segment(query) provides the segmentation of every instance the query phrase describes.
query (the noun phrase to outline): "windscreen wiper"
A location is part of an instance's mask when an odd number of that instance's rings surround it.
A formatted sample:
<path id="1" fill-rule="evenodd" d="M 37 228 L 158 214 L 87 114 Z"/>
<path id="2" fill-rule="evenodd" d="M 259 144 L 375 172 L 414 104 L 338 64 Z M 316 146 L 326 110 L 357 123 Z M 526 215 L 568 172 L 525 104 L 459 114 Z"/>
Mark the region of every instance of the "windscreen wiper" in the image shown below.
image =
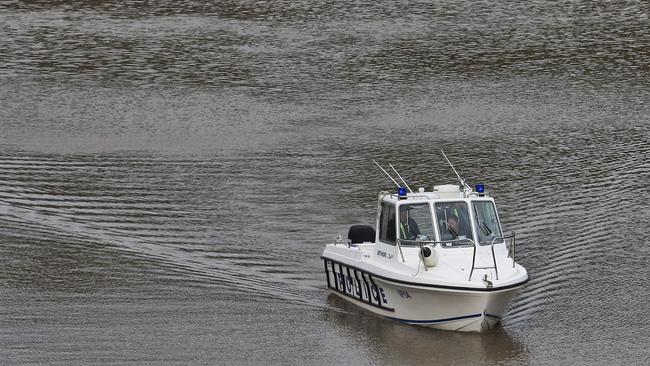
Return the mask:
<path id="1" fill-rule="evenodd" d="M 481 220 L 475 205 L 474 206 L 473 204 L 477 223 L 479 226 L 483 231 L 488 236 L 492 234 L 492 230 Z"/>
<path id="2" fill-rule="evenodd" d="M 459 234 L 455 232 L 456 231 L 451 228 L 451 226 L 450 228 L 448 224 L 445 224 L 448 231 L 452 234 L 455 239 L 457 239 L 459 236 Z"/>

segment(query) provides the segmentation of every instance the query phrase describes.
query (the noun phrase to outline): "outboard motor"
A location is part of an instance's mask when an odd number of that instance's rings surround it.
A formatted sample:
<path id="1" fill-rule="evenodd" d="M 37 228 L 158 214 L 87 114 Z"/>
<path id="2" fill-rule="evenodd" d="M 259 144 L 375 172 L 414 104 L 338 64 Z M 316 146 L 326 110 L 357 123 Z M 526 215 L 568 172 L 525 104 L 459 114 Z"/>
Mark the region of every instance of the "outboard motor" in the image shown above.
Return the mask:
<path id="1" fill-rule="evenodd" d="M 348 235 L 349 242 L 353 244 L 358 244 L 366 242 L 369 243 L 374 243 L 376 234 L 375 230 L 373 227 L 366 225 L 354 225 L 350 227 Z"/>

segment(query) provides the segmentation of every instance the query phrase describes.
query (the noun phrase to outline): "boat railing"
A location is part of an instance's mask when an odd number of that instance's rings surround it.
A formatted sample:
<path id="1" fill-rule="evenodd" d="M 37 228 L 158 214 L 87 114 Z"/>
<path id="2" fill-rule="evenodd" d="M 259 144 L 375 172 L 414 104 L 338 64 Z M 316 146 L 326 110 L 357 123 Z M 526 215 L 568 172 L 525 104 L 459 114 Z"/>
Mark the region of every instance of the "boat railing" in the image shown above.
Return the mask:
<path id="1" fill-rule="evenodd" d="M 425 245 L 429 244 L 433 244 L 435 247 L 435 244 L 443 243 L 444 242 L 429 240 L 421 240 L 415 239 L 417 240 L 398 239 L 399 242 L 405 244 L 415 246 L 422 244 Z"/>
<path id="2" fill-rule="evenodd" d="M 431 244 L 433 246 L 446 244 L 450 244 L 456 246 L 469 246 L 473 247 L 472 264 L 468 280 L 471 281 L 473 273 L 475 269 L 494 269 L 497 281 L 499 279 L 494 246 L 497 242 L 501 243 L 507 240 L 510 241 L 508 257 L 512 255 L 513 269 L 515 266 L 515 239 L 516 235 L 513 231 L 510 235 L 500 237 L 496 237 L 492 239 L 490 246 L 493 262 L 493 266 L 477 267 L 475 262 L 476 256 L 476 250 L 477 246 L 476 242 L 469 238 L 465 238 L 448 241 L 417 240 L 397 239 L 397 240 L 400 245 L 400 253 L 401 251 L 401 244 L 411 245 L 415 245 L 419 247 L 419 259 L 422 263 L 425 269 L 427 268 L 424 262 L 424 257 L 423 250 L 424 246 Z M 402 258 L 404 262 L 403 253 Z"/>
<path id="3" fill-rule="evenodd" d="M 418 239 L 414 240 L 402 239 L 397 239 L 399 244 L 400 253 L 402 257 L 402 261 L 405 262 L 404 257 L 401 251 L 401 245 L 404 244 L 411 245 L 415 245 L 419 247 L 419 259 L 423 266 L 426 272 L 428 271 L 426 265 L 424 261 L 424 255 L 423 251 L 425 245 L 431 244 L 434 246 L 442 242 L 430 240 L 422 240 Z"/>
<path id="4" fill-rule="evenodd" d="M 494 245 L 497 241 L 502 242 L 509 239 L 511 240 L 511 244 L 509 248 L 513 254 L 513 269 L 515 264 L 514 260 L 514 256 L 515 248 L 514 250 L 515 242 L 515 235 L 516 235 L 513 231 L 510 235 L 499 237 L 494 237 L 490 244 L 492 257 L 493 261 L 493 266 L 479 267 L 475 267 L 476 247 L 476 243 L 470 240 L 473 246 L 473 253 L 472 266 L 468 280 L 472 281 L 471 280 L 474 269 L 494 269 L 496 279 L 499 279 L 495 253 L 494 252 Z M 508 257 L 511 256 L 509 252 Z"/>
<path id="5" fill-rule="evenodd" d="M 515 262 L 515 255 L 516 241 L 515 239 L 516 235 L 514 231 L 508 236 L 504 237 L 504 239 L 511 239 L 510 241 L 508 256 L 509 258 L 511 255 L 512 261 L 512 267 L 514 268 L 516 263 Z"/>
<path id="6" fill-rule="evenodd" d="M 400 252 L 402 257 L 402 261 L 405 262 L 403 254 L 401 251 L 401 245 L 404 244 L 412 246 L 418 246 L 420 250 L 419 251 L 419 258 L 425 269 L 427 271 L 427 267 L 424 261 L 424 255 L 423 251 L 425 245 L 432 245 L 432 247 L 439 245 L 443 248 L 443 244 L 450 245 L 457 247 L 468 247 L 473 246 L 475 251 L 475 244 L 472 239 L 465 238 L 460 239 L 450 240 L 441 241 L 429 240 L 423 240 L 417 239 L 413 240 L 403 239 L 397 239 L 399 244 Z"/>

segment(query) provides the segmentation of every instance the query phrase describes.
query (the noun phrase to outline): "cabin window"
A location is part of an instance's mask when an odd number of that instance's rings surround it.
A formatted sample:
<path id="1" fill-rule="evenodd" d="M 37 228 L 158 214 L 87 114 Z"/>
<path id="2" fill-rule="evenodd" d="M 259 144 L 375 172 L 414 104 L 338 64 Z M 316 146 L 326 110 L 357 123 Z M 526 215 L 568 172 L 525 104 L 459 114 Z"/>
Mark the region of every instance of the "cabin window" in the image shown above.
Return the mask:
<path id="1" fill-rule="evenodd" d="M 503 241 L 499 223 L 495 208 L 493 203 L 488 201 L 474 201 L 472 204 L 474 212 L 476 228 L 478 237 L 479 244 L 491 244 L 495 238 L 500 238 L 494 242 L 496 243 L 502 243 Z"/>
<path id="2" fill-rule="evenodd" d="M 433 230 L 432 217 L 429 204 L 406 204 L 400 205 L 399 210 L 400 214 L 399 217 L 400 221 L 398 224 L 399 235 L 400 239 L 407 241 L 401 244 L 408 245 L 415 245 L 415 242 L 407 242 L 410 241 L 415 241 L 416 239 L 425 240 L 433 240 L 434 236 Z"/>
<path id="3" fill-rule="evenodd" d="M 466 239 L 473 239 L 473 238 L 467 203 L 461 201 L 457 202 L 435 203 L 436 213 L 436 217 L 441 241 L 452 241 Z M 469 243 L 464 243 L 460 242 L 461 246 Z"/>
<path id="4" fill-rule="evenodd" d="M 395 222 L 395 218 L 396 214 L 395 205 L 385 202 L 381 204 L 381 210 L 379 226 L 379 237 L 380 241 L 388 243 L 395 245 L 396 238 L 395 229 L 396 227 Z"/>

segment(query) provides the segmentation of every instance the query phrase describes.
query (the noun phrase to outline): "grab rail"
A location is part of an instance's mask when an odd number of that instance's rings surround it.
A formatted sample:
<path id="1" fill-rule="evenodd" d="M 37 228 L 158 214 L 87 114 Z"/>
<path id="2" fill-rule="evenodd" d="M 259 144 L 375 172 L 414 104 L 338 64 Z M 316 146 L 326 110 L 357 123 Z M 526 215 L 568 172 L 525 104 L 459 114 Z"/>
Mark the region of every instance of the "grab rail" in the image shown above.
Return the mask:
<path id="1" fill-rule="evenodd" d="M 497 240 L 503 240 L 504 244 L 506 239 L 512 239 L 513 259 L 513 269 L 515 264 L 514 259 L 514 251 L 515 235 L 516 235 L 513 231 L 512 234 L 507 236 L 498 237 L 494 237 L 490 245 L 494 265 L 491 267 L 475 267 L 476 244 L 472 240 L 473 247 L 473 251 L 472 268 L 470 272 L 469 279 L 467 280 L 471 280 L 474 269 L 489 269 L 493 268 L 495 271 L 495 275 L 497 280 L 499 279 L 498 272 L 494 250 L 494 245 Z"/>
<path id="2" fill-rule="evenodd" d="M 475 267 L 476 247 L 476 243 L 472 239 L 466 238 L 461 239 L 452 240 L 446 241 L 427 241 L 427 243 L 431 243 L 435 245 L 440 244 L 447 244 L 451 243 L 452 245 L 455 243 L 457 244 L 466 243 L 466 246 L 472 245 L 473 249 L 472 266 L 469 276 L 468 281 L 471 281 L 472 276 L 474 269 L 485 269 L 494 268 L 496 273 L 496 277 L 498 281 L 498 271 L 496 267 L 496 262 L 493 245 L 495 241 L 500 238 L 495 238 L 492 242 L 491 247 L 494 266 L 492 267 Z M 424 260 L 422 257 L 422 247 L 419 240 L 399 240 L 408 243 L 415 243 L 420 245 L 420 258 L 424 264 Z M 424 267 L 426 268 L 426 264 Z"/>
<path id="3" fill-rule="evenodd" d="M 422 262 L 426 271 L 426 265 L 424 265 L 423 250 L 423 245 L 432 244 L 433 246 L 440 244 L 451 243 L 467 243 L 467 246 L 471 245 L 473 248 L 472 267 L 469 276 L 468 281 L 471 281 L 474 269 L 494 269 L 497 281 L 499 279 L 498 275 L 498 271 L 494 249 L 494 244 L 499 240 L 506 240 L 511 239 L 511 243 L 509 250 L 508 257 L 510 257 L 510 252 L 512 252 L 513 268 L 515 267 L 515 246 L 516 244 L 515 239 L 516 235 L 513 231 L 510 235 L 499 237 L 495 237 L 490 244 L 493 262 L 493 266 L 487 267 L 476 267 L 475 265 L 476 251 L 477 245 L 472 239 L 466 238 L 447 241 L 417 240 L 397 239 L 399 244 L 404 243 L 419 246 L 419 258 Z"/>
<path id="4" fill-rule="evenodd" d="M 417 240 L 400 239 L 398 238 L 397 240 L 400 244 L 403 242 L 407 244 L 414 244 L 418 246 L 420 250 L 419 251 L 419 258 L 422 263 L 425 270 L 426 271 L 428 271 L 427 267 L 424 261 L 423 244 L 424 242 L 424 245 L 431 244 L 434 246 L 438 243 L 442 243 L 440 242 L 428 240 L 423 240 L 415 239 Z M 400 251 L 401 249 L 401 245 L 400 246 Z"/>
<path id="5" fill-rule="evenodd" d="M 492 239 L 491 246 L 491 250 L 493 261 L 494 266 L 492 267 L 476 267 L 475 265 L 476 247 L 476 243 L 473 241 L 471 241 L 473 245 L 473 251 L 472 266 L 468 280 L 471 281 L 472 276 L 474 269 L 489 269 L 493 268 L 495 271 L 496 278 L 498 281 L 498 271 L 496 263 L 496 260 L 494 252 L 494 247 L 495 241 L 499 239 L 499 237 Z"/>
<path id="6" fill-rule="evenodd" d="M 512 232 L 511 237 L 512 237 L 511 246 L 513 266 L 513 269 L 515 266 L 515 249 L 516 247 L 515 232 Z M 510 251 L 509 249 L 509 255 L 507 256 L 510 256 Z"/>
<path id="7" fill-rule="evenodd" d="M 431 244 L 432 244 L 435 246 L 435 244 L 441 243 L 445 243 L 442 241 L 422 240 L 415 240 L 401 239 L 397 239 L 400 243 L 404 243 L 412 245 L 418 245 L 418 243 Z"/>

